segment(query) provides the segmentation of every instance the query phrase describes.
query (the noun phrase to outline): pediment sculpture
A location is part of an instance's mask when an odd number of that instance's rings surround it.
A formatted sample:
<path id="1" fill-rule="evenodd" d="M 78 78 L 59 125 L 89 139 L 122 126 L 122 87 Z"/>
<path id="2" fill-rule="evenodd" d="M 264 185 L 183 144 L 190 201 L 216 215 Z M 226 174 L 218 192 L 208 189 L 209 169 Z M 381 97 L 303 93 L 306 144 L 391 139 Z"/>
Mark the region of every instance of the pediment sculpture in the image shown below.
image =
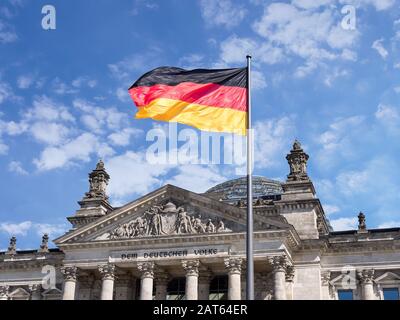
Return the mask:
<path id="1" fill-rule="evenodd" d="M 183 207 L 177 207 L 171 201 L 164 205 L 155 205 L 138 217 L 126 223 L 121 224 L 110 232 L 98 238 L 99 239 L 126 239 L 139 237 L 167 235 L 190 234 L 202 234 L 211 233 L 230 232 L 231 230 L 225 226 L 225 224 L 222 219 L 202 219 L 201 215 L 194 216 L 187 213 Z"/>

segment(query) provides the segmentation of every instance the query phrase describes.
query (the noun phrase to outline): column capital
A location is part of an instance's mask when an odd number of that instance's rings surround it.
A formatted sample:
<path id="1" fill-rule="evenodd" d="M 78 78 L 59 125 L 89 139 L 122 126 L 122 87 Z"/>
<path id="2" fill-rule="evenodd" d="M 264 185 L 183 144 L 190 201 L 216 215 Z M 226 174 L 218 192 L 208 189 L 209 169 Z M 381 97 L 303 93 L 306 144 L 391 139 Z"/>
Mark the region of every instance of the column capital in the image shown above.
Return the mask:
<path id="1" fill-rule="evenodd" d="M 199 266 L 200 264 L 199 260 L 183 260 L 182 262 L 182 266 L 185 271 L 186 271 L 186 275 L 190 275 L 197 276 L 199 275 Z"/>
<path id="2" fill-rule="evenodd" d="M 154 262 L 139 262 L 137 265 L 138 269 L 141 273 L 141 277 L 142 279 L 146 278 L 150 278 L 153 279 L 154 277 Z"/>
<path id="3" fill-rule="evenodd" d="M 288 282 L 293 282 L 294 277 L 295 273 L 295 270 L 293 266 L 291 265 L 287 265 L 286 267 L 286 271 L 285 280 Z"/>
<path id="4" fill-rule="evenodd" d="M 75 266 L 62 266 L 60 270 L 64 277 L 64 280 L 71 281 L 76 281 L 77 279 L 78 268 Z"/>
<path id="5" fill-rule="evenodd" d="M 101 275 L 102 280 L 114 280 L 115 278 L 115 265 L 113 264 L 108 263 L 108 264 L 99 265 L 98 268 L 99 271 Z"/>
<path id="6" fill-rule="evenodd" d="M 243 259 L 239 257 L 230 257 L 223 260 L 226 268 L 229 270 L 229 274 L 241 274 L 242 269 L 242 265 Z"/>
<path id="7" fill-rule="evenodd" d="M 268 262 L 272 267 L 273 268 L 273 272 L 286 272 L 286 268 L 288 267 L 288 263 L 287 258 L 285 255 L 281 255 L 279 256 L 267 257 Z"/>
<path id="8" fill-rule="evenodd" d="M 360 282 L 361 283 L 363 284 L 372 283 L 374 278 L 374 269 L 366 269 L 362 270 L 358 270 L 357 272 L 357 276 Z"/>
<path id="9" fill-rule="evenodd" d="M 9 286 L 7 285 L 4 285 L 0 286 L 0 299 L 2 298 L 6 298 L 6 299 L 8 298 L 9 290 Z"/>

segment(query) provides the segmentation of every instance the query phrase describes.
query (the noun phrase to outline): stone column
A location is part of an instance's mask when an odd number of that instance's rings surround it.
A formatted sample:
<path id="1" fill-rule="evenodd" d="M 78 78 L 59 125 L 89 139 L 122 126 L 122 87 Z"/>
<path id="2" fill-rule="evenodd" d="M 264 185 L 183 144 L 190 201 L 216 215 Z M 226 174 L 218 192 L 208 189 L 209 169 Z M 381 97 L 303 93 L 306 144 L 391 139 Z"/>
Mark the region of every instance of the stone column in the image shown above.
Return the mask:
<path id="1" fill-rule="evenodd" d="M 277 256 L 273 257 L 268 259 L 268 260 L 273 269 L 274 296 L 274 300 L 285 300 L 287 299 L 286 294 L 286 285 L 285 281 L 287 263 L 286 258 L 285 256 Z"/>
<path id="2" fill-rule="evenodd" d="M 42 300 L 41 291 L 42 287 L 41 284 L 32 284 L 34 285 L 29 285 L 29 291 L 31 295 L 30 298 L 32 300 Z"/>
<path id="3" fill-rule="evenodd" d="M 63 274 L 64 278 L 64 284 L 63 295 L 62 299 L 65 300 L 75 300 L 76 281 L 77 279 L 77 267 L 73 266 L 65 266 L 61 268 L 61 273 Z"/>
<path id="4" fill-rule="evenodd" d="M 3 285 L 5 286 L 0 286 L 0 300 L 8 300 L 9 288 L 9 286 L 7 285 Z"/>
<path id="5" fill-rule="evenodd" d="M 140 300 L 152 300 L 153 294 L 153 289 L 154 267 L 154 262 L 140 262 L 142 263 L 138 263 L 138 268 L 141 273 L 141 285 L 140 296 Z"/>
<path id="6" fill-rule="evenodd" d="M 168 275 L 169 274 L 167 274 L 163 272 L 158 272 L 156 273 L 155 286 L 155 300 L 166 300 L 167 298 L 167 287 L 170 279 Z"/>
<path id="7" fill-rule="evenodd" d="M 210 282 L 212 277 L 212 273 L 210 271 L 206 270 L 200 270 L 198 281 L 198 296 L 199 300 L 209 300 L 210 288 Z"/>
<path id="8" fill-rule="evenodd" d="M 101 275 L 102 281 L 101 300 L 113 300 L 114 287 L 115 271 L 115 265 L 111 264 L 104 264 L 106 265 L 102 265 L 98 266 L 98 269 Z"/>
<path id="9" fill-rule="evenodd" d="M 228 300 L 241 300 L 241 278 L 242 258 L 235 258 L 231 257 L 224 260 L 225 266 L 228 270 Z"/>
<path id="10" fill-rule="evenodd" d="M 294 267 L 290 265 L 286 267 L 286 273 L 285 277 L 286 285 L 285 289 L 287 298 L 289 300 L 293 300 L 293 285 L 295 273 Z"/>
<path id="11" fill-rule="evenodd" d="M 372 269 L 368 269 L 366 270 L 362 270 L 357 272 L 357 275 L 360 281 L 362 289 L 362 299 L 365 300 L 375 300 L 374 290 L 373 285 L 374 270 Z"/>
<path id="12" fill-rule="evenodd" d="M 184 260 L 186 261 L 182 261 L 182 265 L 186 272 L 186 283 L 185 292 L 186 300 L 197 300 L 198 298 L 198 283 L 199 269 L 198 271 L 199 264 L 199 260 Z"/>

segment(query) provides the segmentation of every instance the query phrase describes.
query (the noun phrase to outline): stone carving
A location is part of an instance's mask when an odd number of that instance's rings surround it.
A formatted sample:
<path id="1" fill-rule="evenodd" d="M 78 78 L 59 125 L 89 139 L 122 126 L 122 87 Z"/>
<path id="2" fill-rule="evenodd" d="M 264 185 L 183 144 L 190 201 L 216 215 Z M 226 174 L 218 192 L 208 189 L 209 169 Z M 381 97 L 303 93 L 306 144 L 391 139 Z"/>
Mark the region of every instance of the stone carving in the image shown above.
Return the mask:
<path id="1" fill-rule="evenodd" d="M 295 271 L 293 266 L 289 265 L 287 265 L 286 269 L 285 280 L 288 282 L 293 282 L 294 277 L 295 275 Z"/>
<path id="2" fill-rule="evenodd" d="M 358 227 L 358 231 L 361 232 L 366 232 L 366 220 L 365 216 L 361 211 L 358 216 L 358 220 L 359 222 Z"/>
<path id="3" fill-rule="evenodd" d="M 168 235 L 179 234 L 189 234 L 227 232 L 231 231 L 230 229 L 226 228 L 224 222 L 220 219 L 216 221 L 209 219 L 204 223 L 200 215 L 196 216 L 189 216 L 182 206 L 177 208 L 171 201 L 164 205 L 156 205 L 145 211 L 143 215 L 127 223 L 119 225 L 104 237 L 104 234 L 97 239 L 102 239 L 106 238 L 111 239 L 123 239 L 148 236 Z"/>
<path id="4" fill-rule="evenodd" d="M 224 261 L 225 266 L 229 271 L 230 274 L 241 274 L 242 269 L 242 265 L 243 259 L 241 258 L 229 257 L 231 258 L 226 258 Z"/>
<path id="5" fill-rule="evenodd" d="M 142 262 L 137 264 L 138 269 L 141 273 L 141 278 L 153 278 L 154 276 L 154 262 Z"/>
<path id="6" fill-rule="evenodd" d="M 40 246 L 39 251 L 41 253 L 45 253 L 49 252 L 48 248 L 48 244 L 49 238 L 48 234 L 44 234 L 42 238 L 42 242 Z"/>
<path id="7" fill-rule="evenodd" d="M 186 260 L 182 261 L 182 266 L 184 270 L 185 270 L 187 275 L 193 275 L 198 276 L 199 272 L 199 264 L 200 266 L 199 260 Z"/>
<path id="8" fill-rule="evenodd" d="M 114 271 L 115 273 L 115 265 L 111 264 L 106 264 L 104 265 L 99 265 L 98 268 L 102 278 L 102 280 L 114 280 L 115 276 Z"/>
<path id="9" fill-rule="evenodd" d="M 3 286 L 0 286 L 0 300 L 8 300 L 9 290 L 9 286 L 7 285 Z"/>
<path id="10" fill-rule="evenodd" d="M 287 180 L 290 181 L 300 181 L 309 180 L 307 173 L 307 162 L 309 157 L 303 150 L 299 141 L 295 140 L 293 147 L 289 154 L 286 157 L 287 160 L 290 167 L 290 173 Z"/>
<path id="11" fill-rule="evenodd" d="M 366 270 L 361 270 L 357 271 L 357 276 L 361 283 L 372 283 L 374 278 L 374 269 L 364 269 Z"/>
<path id="12" fill-rule="evenodd" d="M 85 199 L 94 198 L 108 199 L 108 197 L 106 194 L 106 188 L 108 184 L 110 177 L 106 171 L 105 170 L 104 164 L 102 160 L 99 160 L 99 161 L 96 166 L 96 169 L 92 171 L 89 175 L 89 183 L 90 187 L 89 192 L 88 191 L 85 195 Z"/>
<path id="13" fill-rule="evenodd" d="M 17 240 L 15 236 L 14 236 L 12 237 L 11 237 L 10 241 L 9 246 L 6 252 L 7 255 L 15 255 L 16 253 L 16 242 Z"/>
<path id="14" fill-rule="evenodd" d="M 64 280 L 71 281 L 76 281 L 77 277 L 77 267 L 73 266 L 64 266 L 63 268 L 62 266 L 60 270 L 64 277 Z"/>
<path id="15" fill-rule="evenodd" d="M 286 272 L 288 266 L 288 262 L 286 256 L 282 255 L 283 256 L 276 256 L 268 258 L 268 261 L 269 263 L 272 267 L 274 272 L 276 272 L 281 271 Z"/>
<path id="16" fill-rule="evenodd" d="M 331 273 L 330 271 L 325 271 L 321 272 L 321 282 L 323 286 L 326 286 L 330 285 Z"/>

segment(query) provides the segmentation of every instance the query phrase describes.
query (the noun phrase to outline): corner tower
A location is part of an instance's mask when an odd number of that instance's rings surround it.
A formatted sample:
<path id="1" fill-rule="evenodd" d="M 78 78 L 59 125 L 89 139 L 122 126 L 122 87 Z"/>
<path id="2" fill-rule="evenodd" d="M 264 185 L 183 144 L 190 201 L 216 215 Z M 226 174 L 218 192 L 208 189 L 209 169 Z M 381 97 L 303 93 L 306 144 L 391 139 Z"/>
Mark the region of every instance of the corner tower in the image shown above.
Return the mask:
<path id="1" fill-rule="evenodd" d="M 91 222 L 105 215 L 114 209 L 111 205 L 110 205 L 106 191 L 107 186 L 110 178 L 109 174 L 106 172 L 103 161 L 99 160 L 94 170 L 89 175 L 89 191 L 85 193 L 84 197 L 78 203 L 81 207 L 76 211 L 74 216 L 68 218 L 74 228 L 76 228 Z"/>

